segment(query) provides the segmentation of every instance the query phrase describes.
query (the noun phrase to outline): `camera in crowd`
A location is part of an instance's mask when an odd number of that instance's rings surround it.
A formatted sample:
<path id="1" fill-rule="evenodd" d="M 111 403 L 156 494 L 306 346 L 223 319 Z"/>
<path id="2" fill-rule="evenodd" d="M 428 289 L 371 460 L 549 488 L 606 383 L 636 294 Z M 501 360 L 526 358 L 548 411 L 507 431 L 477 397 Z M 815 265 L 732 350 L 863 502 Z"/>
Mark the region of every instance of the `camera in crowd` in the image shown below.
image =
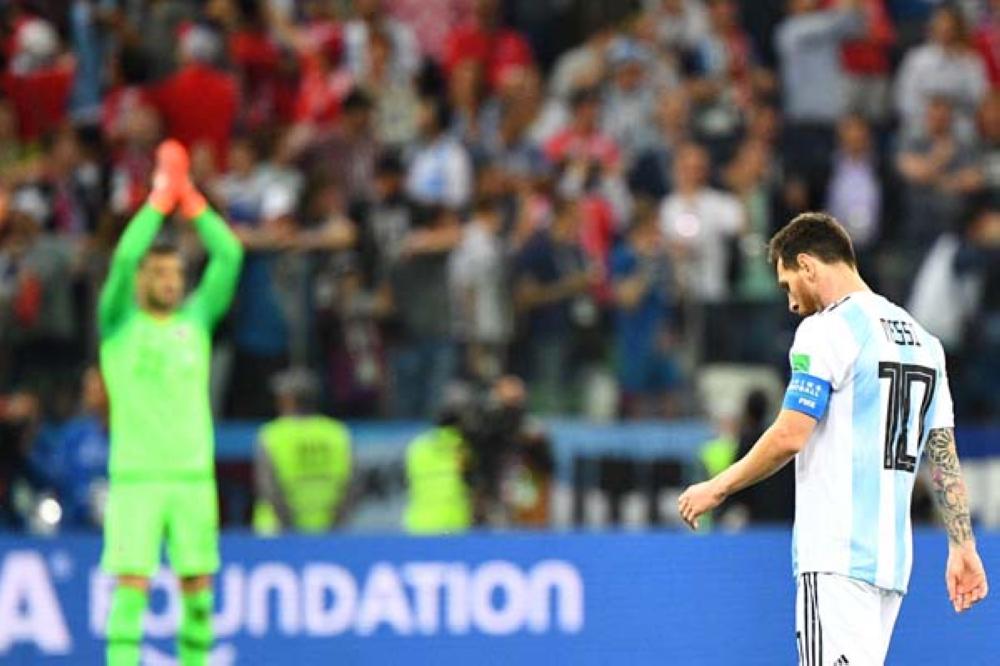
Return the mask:
<path id="1" fill-rule="evenodd" d="M 458 427 L 468 446 L 467 481 L 474 497 L 477 524 L 494 526 L 545 527 L 549 520 L 549 503 L 554 467 L 552 447 L 548 434 L 539 420 L 531 417 L 527 408 L 526 390 L 521 379 L 508 375 L 499 378 L 490 385 L 477 387 L 466 383 L 454 383 L 447 389 L 437 424 Z"/>

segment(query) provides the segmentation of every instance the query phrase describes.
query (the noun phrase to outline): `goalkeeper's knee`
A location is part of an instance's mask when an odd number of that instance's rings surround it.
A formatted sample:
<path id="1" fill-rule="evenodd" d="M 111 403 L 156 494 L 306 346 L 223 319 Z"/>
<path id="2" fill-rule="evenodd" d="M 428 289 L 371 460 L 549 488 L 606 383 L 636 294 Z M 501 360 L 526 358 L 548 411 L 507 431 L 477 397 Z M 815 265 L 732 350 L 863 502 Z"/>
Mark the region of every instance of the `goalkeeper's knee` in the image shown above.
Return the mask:
<path id="1" fill-rule="evenodd" d="M 213 635 L 211 622 L 213 605 L 213 593 L 211 589 L 203 589 L 183 594 L 183 609 L 180 628 L 178 635 L 178 653 L 181 666 L 204 666 L 207 662 L 207 658 L 213 642 Z"/>
<path id="2" fill-rule="evenodd" d="M 107 666 L 138 666 L 139 662 L 142 633 L 142 618 L 148 602 L 148 591 L 138 588 L 119 584 L 114 588 L 107 624 Z"/>

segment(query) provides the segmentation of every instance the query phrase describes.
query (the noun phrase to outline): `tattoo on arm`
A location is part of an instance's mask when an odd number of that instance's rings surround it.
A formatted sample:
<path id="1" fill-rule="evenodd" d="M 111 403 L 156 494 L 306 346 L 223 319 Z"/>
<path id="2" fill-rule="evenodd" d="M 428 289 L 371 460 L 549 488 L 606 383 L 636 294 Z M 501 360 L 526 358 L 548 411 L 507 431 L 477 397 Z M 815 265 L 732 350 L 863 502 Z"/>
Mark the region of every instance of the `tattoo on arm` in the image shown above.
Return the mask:
<path id="1" fill-rule="evenodd" d="M 941 428 L 930 431 L 926 451 L 933 482 L 933 494 L 951 543 L 959 545 L 973 538 L 966 487 L 962 479 L 955 443 L 953 428 Z"/>

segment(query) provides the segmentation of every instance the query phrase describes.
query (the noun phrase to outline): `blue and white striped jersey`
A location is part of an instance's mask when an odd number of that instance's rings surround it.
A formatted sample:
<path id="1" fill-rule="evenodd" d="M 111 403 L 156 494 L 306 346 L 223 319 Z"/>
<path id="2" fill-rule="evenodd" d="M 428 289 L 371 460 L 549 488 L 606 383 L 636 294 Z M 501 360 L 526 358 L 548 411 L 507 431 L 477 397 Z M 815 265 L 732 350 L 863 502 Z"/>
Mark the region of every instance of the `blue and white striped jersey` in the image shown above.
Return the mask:
<path id="1" fill-rule="evenodd" d="M 796 513 L 793 546 L 794 573 L 829 572 L 852 577 L 885 589 L 906 593 L 912 562 L 910 503 L 916 471 L 930 430 L 953 426 L 952 406 L 942 345 L 903 309 L 872 292 L 856 292 L 801 322 L 790 351 L 792 375 L 783 407 L 810 414 L 818 420 L 815 431 L 796 459 Z"/>

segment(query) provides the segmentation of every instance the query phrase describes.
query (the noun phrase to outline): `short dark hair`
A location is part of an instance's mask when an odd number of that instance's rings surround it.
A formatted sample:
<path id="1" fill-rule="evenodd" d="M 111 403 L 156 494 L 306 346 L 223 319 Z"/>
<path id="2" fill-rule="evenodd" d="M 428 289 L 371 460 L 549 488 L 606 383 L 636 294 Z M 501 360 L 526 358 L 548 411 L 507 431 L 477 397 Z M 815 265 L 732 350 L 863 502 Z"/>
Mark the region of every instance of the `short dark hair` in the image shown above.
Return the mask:
<path id="1" fill-rule="evenodd" d="M 342 108 L 344 112 L 363 111 L 367 111 L 373 108 L 373 102 L 371 96 L 367 94 L 364 90 L 358 87 L 353 87 L 344 99 L 342 103 Z"/>
<path id="2" fill-rule="evenodd" d="M 158 238 L 149 248 L 143 258 L 143 260 L 153 257 L 159 257 L 173 255 L 179 255 L 180 251 L 179 246 L 172 240 L 168 238 Z"/>
<path id="3" fill-rule="evenodd" d="M 797 256 L 801 253 L 809 254 L 828 264 L 843 262 L 854 268 L 858 265 L 851 240 L 846 231 L 834 217 L 826 213 L 818 212 L 806 212 L 797 216 L 770 239 L 769 246 L 769 261 L 775 265 L 779 260 L 786 269 L 797 269 Z"/>

